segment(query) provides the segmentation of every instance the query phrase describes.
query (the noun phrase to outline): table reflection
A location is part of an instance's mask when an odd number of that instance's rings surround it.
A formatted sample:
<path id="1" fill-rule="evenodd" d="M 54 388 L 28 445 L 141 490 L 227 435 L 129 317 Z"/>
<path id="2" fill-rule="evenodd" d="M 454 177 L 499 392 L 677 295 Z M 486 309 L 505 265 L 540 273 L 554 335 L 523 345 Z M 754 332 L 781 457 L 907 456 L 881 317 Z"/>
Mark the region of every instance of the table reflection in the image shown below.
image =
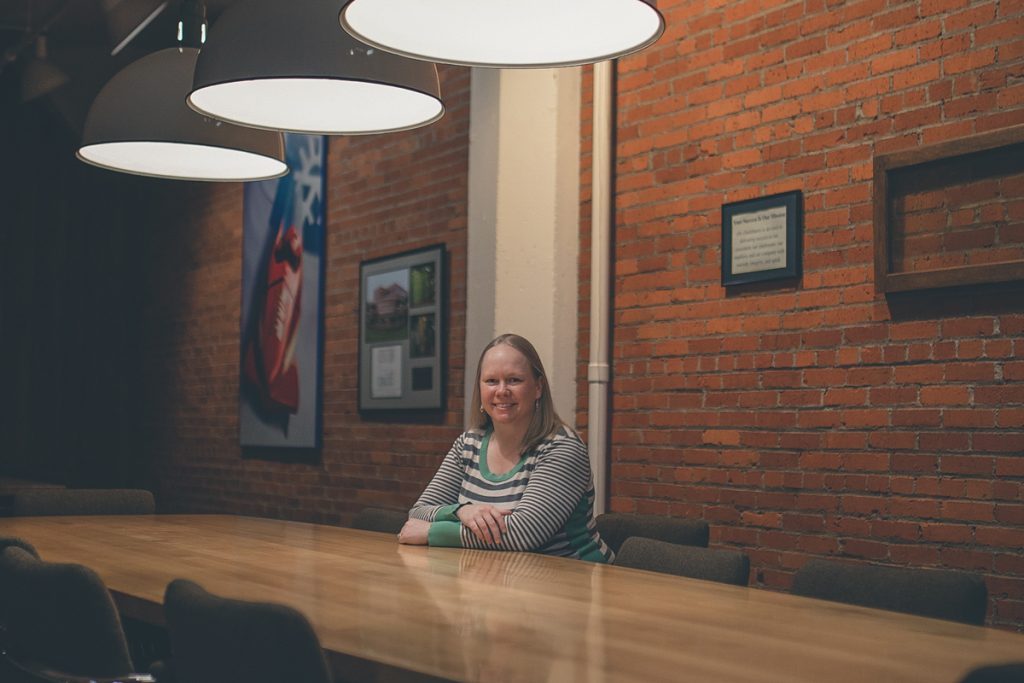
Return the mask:
<path id="1" fill-rule="evenodd" d="M 550 601 L 566 600 L 560 596 L 560 584 L 567 579 L 560 564 L 538 554 L 402 546 L 398 554 L 411 575 L 416 577 L 421 589 L 432 601 L 437 622 L 447 625 L 442 631 L 460 641 L 462 678 L 474 681 L 504 681 L 510 683 L 544 681 L 593 681 L 602 679 L 590 665 L 580 670 L 579 662 L 593 662 L 586 651 L 588 639 L 583 636 L 595 623 L 591 608 L 580 609 L 577 600 L 571 609 L 550 611 L 543 620 L 537 620 L 534 602 L 540 592 Z M 595 577 L 595 571 L 573 571 L 574 591 L 590 591 Z M 566 559 L 578 569 L 597 567 L 589 563 Z M 440 583 L 437 577 L 445 575 L 457 580 Z"/>

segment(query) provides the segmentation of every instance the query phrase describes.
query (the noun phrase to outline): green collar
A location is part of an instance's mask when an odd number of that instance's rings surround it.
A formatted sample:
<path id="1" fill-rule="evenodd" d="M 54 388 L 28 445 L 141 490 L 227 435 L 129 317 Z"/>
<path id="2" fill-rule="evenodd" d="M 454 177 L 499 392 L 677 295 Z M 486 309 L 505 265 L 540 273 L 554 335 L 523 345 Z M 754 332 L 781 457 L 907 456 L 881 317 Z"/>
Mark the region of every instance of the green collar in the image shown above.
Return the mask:
<path id="1" fill-rule="evenodd" d="M 488 428 L 483 438 L 480 449 L 480 471 L 483 478 L 489 481 L 498 482 L 507 480 L 519 472 L 525 464 L 526 458 L 525 454 L 521 456 L 519 460 L 511 470 L 505 473 L 499 474 L 492 473 L 488 465 L 487 454 L 490 438 L 493 432 L 492 428 Z"/>

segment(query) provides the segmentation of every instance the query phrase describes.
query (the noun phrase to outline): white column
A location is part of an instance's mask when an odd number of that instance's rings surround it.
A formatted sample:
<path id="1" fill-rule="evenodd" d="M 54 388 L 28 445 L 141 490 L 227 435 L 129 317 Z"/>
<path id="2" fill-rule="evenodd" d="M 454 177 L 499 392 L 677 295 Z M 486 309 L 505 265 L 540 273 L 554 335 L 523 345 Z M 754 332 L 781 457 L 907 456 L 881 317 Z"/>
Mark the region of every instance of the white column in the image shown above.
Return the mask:
<path id="1" fill-rule="evenodd" d="M 580 68 L 561 69 L 473 69 L 470 134 L 466 341 L 466 412 L 478 409 L 470 404 L 478 356 L 484 345 L 497 334 L 514 331 L 534 343 L 546 366 L 558 412 L 568 423 L 575 423 L 579 209 Z"/>

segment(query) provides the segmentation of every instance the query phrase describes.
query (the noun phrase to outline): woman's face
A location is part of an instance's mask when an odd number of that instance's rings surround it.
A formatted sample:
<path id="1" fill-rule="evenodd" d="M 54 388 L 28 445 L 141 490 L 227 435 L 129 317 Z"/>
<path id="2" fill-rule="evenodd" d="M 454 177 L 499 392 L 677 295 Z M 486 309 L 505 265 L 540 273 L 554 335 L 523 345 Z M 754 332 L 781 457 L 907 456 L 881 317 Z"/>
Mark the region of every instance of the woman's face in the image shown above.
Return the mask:
<path id="1" fill-rule="evenodd" d="M 528 361 L 522 353 L 507 344 L 500 344 L 488 350 L 482 358 L 480 380 L 480 392 L 482 407 L 496 426 L 501 425 L 515 426 L 525 429 L 528 425 L 535 409 L 535 402 L 540 398 L 542 391 L 541 383 L 536 379 Z"/>

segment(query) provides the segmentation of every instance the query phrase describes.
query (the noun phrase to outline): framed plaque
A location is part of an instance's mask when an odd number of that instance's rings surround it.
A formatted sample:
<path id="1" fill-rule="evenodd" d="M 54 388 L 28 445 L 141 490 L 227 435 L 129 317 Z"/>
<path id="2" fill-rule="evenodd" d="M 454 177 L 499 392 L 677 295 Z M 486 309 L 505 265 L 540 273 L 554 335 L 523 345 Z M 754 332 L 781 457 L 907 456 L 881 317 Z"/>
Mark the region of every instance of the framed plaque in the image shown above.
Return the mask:
<path id="1" fill-rule="evenodd" d="M 444 407 L 445 363 L 444 315 L 446 281 L 444 244 L 363 262 L 360 267 L 359 411 L 418 410 L 436 410 Z"/>
<path id="2" fill-rule="evenodd" d="M 721 210 L 722 240 L 722 285 L 729 286 L 770 280 L 798 278 L 801 270 L 802 222 L 802 195 L 799 190 L 756 199 L 724 204 Z"/>

